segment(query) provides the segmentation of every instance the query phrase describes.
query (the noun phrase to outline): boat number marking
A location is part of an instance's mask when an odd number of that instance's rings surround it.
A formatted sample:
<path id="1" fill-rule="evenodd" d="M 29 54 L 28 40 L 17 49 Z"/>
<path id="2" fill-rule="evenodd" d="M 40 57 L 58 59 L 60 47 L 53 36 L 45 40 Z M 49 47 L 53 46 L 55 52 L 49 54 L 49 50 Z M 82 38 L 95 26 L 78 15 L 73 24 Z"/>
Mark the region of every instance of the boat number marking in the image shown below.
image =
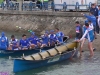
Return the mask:
<path id="1" fill-rule="evenodd" d="M 48 60 L 48 63 L 58 61 L 60 58 L 60 56 L 57 56 Z"/>

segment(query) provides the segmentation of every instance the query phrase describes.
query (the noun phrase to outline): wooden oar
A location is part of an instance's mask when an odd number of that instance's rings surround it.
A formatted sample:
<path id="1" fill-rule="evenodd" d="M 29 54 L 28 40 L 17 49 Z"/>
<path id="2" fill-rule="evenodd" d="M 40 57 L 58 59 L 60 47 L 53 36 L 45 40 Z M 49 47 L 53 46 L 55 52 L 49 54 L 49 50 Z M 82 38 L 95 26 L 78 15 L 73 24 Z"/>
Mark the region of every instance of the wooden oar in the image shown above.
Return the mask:
<path id="1" fill-rule="evenodd" d="M 16 26 L 16 28 L 22 29 L 31 33 L 32 32 L 34 31 L 31 30 L 26 30 L 26 29 L 19 26 Z"/>

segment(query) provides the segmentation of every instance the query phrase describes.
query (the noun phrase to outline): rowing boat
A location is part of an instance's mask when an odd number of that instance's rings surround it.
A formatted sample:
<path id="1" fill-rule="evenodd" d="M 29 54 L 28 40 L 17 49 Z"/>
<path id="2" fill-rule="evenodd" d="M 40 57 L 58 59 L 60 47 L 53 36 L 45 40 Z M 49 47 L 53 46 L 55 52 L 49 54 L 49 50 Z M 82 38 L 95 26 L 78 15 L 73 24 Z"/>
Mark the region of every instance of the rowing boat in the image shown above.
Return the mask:
<path id="1" fill-rule="evenodd" d="M 73 57 L 77 56 L 78 50 L 77 51 L 78 43 L 76 42 L 71 42 L 73 43 L 69 43 L 59 46 L 56 47 L 45 51 L 43 52 L 41 52 L 34 54 L 24 57 L 20 58 L 16 59 L 18 58 L 14 59 L 13 73 L 14 71 L 15 73 L 18 72 L 27 70 L 32 69 L 33 69 L 44 66 L 53 64 L 67 59 L 71 57 Z"/>
<path id="2" fill-rule="evenodd" d="M 0 50 L 0 57 L 9 57 L 9 56 L 13 57 L 17 57 L 18 56 L 19 57 L 23 55 L 26 56 L 24 55 L 28 55 L 40 52 L 53 48 L 55 47 L 53 46 L 51 47 L 45 47 L 41 49 L 35 49 L 29 50 L 31 49 L 27 50 Z"/>
<path id="3" fill-rule="evenodd" d="M 41 49 L 37 49 L 27 50 L 0 50 L 0 57 L 10 57 L 8 56 L 14 57 L 18 56 L 19 57 L 23 55 L 24 53 L 24 55 L 28 55 L 36 53 L 50 49 L 55 47 L 56 46 L 53 46 L 49 47 L 45 47 Z M 69 39 L 68 36 L 65 36 L 63 40 L 66 41 Z"/>

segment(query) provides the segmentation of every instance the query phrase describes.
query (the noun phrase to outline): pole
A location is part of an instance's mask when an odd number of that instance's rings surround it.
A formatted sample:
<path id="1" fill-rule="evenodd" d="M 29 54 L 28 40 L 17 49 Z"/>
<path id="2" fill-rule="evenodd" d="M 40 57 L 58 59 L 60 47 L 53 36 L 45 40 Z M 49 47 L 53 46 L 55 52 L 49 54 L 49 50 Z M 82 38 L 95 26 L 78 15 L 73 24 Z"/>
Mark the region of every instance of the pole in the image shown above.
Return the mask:
<path id="1" fill-rule="evenodd" d="M 22 11 L 23 0 L 18 0 L 19 4 L 19 11 Z"/>

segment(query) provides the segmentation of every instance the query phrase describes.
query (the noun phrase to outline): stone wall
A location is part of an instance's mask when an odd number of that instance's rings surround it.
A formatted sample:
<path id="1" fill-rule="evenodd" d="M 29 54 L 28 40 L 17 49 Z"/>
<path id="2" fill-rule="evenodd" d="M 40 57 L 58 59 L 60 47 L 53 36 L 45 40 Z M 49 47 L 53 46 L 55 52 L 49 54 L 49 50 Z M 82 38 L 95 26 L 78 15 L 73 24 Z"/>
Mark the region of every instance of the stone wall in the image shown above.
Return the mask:
<path id="1" fill-rule="evenodd" d="M 34 31 L 39 35 L 44 33 L 45 30 L 49 30 L 53 29 L 58 28 L 66 34 L 64 35 L 71 35 L 71 36 L 75 34 L 75 24 L 74 24 L 76 20 L 83 21 L 84 21 L 83 18 L 79 17 L 75 17 L 71 16 L 73 17 L 65 16 L 57 16 L 57 14 L 55 15 L 47 15 L 43 14 L 45 15 L 37 14 L 39 15 L 29 14 L 30 13 L 26 14 L 27 13 L 23 14 L 18 13 L 16 14 L 7 13 L 3 12 L 5 13 L 0 13 L 0 29 L 3 30 L 18 32 L 26 32 L 25 30 L 21 30 L 15 27 L 18 26 L 19 26 L 27 30 L 30 29 Z"/>

